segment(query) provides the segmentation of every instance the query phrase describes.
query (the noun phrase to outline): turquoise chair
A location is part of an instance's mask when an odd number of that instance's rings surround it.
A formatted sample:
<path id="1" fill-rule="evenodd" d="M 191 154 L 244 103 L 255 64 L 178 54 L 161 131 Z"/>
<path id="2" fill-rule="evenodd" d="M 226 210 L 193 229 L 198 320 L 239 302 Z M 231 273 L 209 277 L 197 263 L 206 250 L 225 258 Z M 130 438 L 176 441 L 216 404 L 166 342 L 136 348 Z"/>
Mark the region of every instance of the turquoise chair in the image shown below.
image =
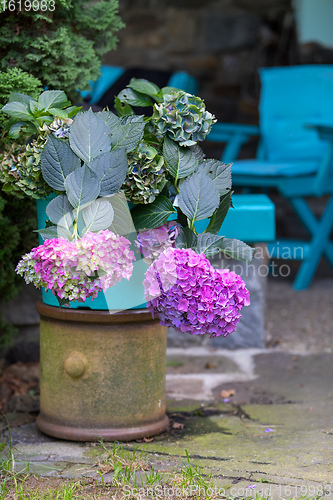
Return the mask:
<path id="1" fill-rule="evenodd" d="M 301 221 L 310 234 L 311 240 L 307 242 L 282 240 L 268 245 L 269 255 L 278 258 L 288 258 L 302 261 L 294 283 L 294 289 L 299 290 L 306 289 L 311 282 L 323 254 L 333 268 L 333 244 L 330 240 L 333 224 L 333 65 L 313 65 L 289 67 L 261 69 L 260 126 L 254 126 L 218 123 L 214 125 L 208 140 L 227 143 L 221 159 L 227 163 L 233 162 L 232 169 L 233 186 L 250 187 L 260 187 L 267 191 L 271 188 L 276 188 L 280 194 L 288 200 Z M 260 140 L 256 159 L 235 161 L 243 144 L 256 135 L 260 135 Z M 327 196 L 327 203 L 324 212 L 318 220 L 305 198 Z"/>
<path id="2" fill-rule="evenodd" d="M 98 80 L 90 83 L 91 87 L 91 91 L 79 91 L 82 98 L 89 98 L 89 104 L 93 105 L 98 103 L 102 97 L 107 91 L 125 72 L 126 68 L 118 66 L 103 65 L 101 68 L 101 75 Z M 167 84 L 167 86 L 178 88 L 192 94 L 198 94 L 198 83 L 195 78 L 184 71 L 177 71 L 172 74 Z"/>

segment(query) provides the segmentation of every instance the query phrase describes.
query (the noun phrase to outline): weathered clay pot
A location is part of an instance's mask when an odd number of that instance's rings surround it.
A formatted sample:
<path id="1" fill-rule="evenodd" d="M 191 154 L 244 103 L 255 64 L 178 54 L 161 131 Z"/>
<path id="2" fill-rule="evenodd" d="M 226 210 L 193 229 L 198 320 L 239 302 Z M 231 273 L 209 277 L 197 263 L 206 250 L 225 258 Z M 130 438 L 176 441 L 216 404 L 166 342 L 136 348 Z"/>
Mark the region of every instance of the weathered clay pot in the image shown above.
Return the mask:
<path id="1" fill-rule="evenodd" d="M 119 440 L 130 440 L 154 435 L 163 431 L 168 425 L 165 406 L 166 328 L 161 326 L 158 320 L 153 320 L 147 308 L 119 312 L 111 314 L 107 311 L 75 310 L 53 307 L 39 302 L 36 307 L 40 315 L 41 377 L 41 407 L 37 422 L 38 427 L 42 432 L 58 438 L 79 441 L 96 441 L 101 438 L 106 441 Z"/>

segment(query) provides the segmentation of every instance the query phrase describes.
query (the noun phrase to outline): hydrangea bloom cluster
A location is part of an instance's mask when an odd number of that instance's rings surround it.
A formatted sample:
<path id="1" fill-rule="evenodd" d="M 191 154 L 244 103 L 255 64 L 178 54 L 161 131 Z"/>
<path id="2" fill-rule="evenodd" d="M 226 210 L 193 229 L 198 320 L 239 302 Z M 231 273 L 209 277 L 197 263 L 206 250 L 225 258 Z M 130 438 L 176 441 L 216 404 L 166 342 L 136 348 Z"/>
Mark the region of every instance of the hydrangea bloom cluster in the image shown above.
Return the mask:
<path id="1" fill-rule="evenodd" d="M 159 227 L 138 233 L 137 240 L 135 241 L 135 245 L 143 255 L 147 263 L 151 263 L 158 258 L 163 251 L 170 247 L 174 246 L 175 240 L 179 234 L 180 230 L 180 225 L 173 221 L 170 221 Z"/>
<path id="2" fill-rule="evenodd" d="M 16 269 L 17 273 L 24 277 L 26 283 L 32 283 L 38 288 L 42 286 L 51 290 L 58 298 L 68 301 L 77 300 L 81 302 L 88 298 L 94 299 L 100 291 L 104 291 L 118 282 L 123 278 L 130 279 L 133 268 L 134 253 L 129 249 L 130 243 L 125 237 L 116 235 L 107 229 L 98 233 L 88 233 L 80 239 L 71 242 L 63 238 L 48 239 L 43 244 L 33 249 L 20 260 Z"/>
<path id="3" fill-rule="evenodd" d="M 214 115 L 207 111 L 203 100 L 197 97 L 180 90 L 173 91 L 169 94 L 164 94 L 162 103 L 154 105 L 153 122 L 156 127 L 158 134 L 162 136 L 167 135 L 181 146 L 190 146 L 194 145 L 199 141 L 203 141 L 211 129 L 212 124 L 216 122 Z"/>
<path id="4" fill-rule="evenodd" d="M 213 268 L 208 260 L 203 254 L 199 255 L 190 249 L 167 248 L 160 256 L 147 270 L 144 282 L 145 294 L 148 301 L 148 307 L 154 317 L 159 316 L 162 325 L 176 328 L 183 332 L 188 332 L 193 335 L 202 334 L 208 334 L 212 337 L 226 336 L 234 331 L 240 318 L 240 309 L 250 304 L 249 293 L 242 278 L 235 273 L 227 269 L 219 270 Z"/>
<path id="5" fill-rule="evenodd" d="M 33 198 L 45 198 L 53 191 L 43 178 L 41 171 L 40 158 L 48 137 L 51 134 L 58 138 L 67 140 L 69 136 L 69 128 L 73 120 L 68 118 L 66 119 L 57 118 L 49 125 L 45 124 L 39 128 L 40 132 L 36 139 L 33 139 L 30 144 L 23 146 L 18 145 L 15 143 L 10 146 L 8 151 L 3 152 L 0 156 L 0 181 L 11 186 L 11 191 L 22 198 L 24 193 Z"/>
<path id="6" fill-rule="evenodd" d="M 128 169 L 126 178 L 122 187 L 126 197 L 130 202 L 145 204 L 152 203 L 161 191 L 167 182 L 165 175 L 164 158 L 158 154 L 156 149 L 141 141 L 138 147 L 127 156 L 128 164 Z"/>

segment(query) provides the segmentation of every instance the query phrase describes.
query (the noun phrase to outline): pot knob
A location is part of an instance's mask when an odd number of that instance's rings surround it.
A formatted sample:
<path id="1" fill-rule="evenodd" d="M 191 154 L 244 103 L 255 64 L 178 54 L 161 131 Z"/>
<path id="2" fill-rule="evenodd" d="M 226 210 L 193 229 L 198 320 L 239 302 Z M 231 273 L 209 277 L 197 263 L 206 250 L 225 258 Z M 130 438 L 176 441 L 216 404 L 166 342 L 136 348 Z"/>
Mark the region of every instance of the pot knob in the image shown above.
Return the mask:
<path id="1" fill-rule="evenodd" d="M 65 360 L 64 365 L 64 369 L 67 374 L 71 377 L 74 378 L 78 378 L 82 376 L 84 372 L 86 367 L 85 360 L 79 354 L 75 353 L 73 353 Z"/>

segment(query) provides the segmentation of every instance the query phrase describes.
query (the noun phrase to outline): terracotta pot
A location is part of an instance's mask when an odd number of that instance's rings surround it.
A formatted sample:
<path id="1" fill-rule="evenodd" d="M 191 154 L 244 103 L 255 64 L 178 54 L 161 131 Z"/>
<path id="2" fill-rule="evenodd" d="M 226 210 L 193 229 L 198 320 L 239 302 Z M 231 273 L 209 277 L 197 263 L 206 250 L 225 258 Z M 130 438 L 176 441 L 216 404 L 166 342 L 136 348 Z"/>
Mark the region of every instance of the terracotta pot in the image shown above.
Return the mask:
<path id="1" fill-rule="evenodd" d="M 101 438 L 106 441 L 121 440 L 131 440 L 155 435 L 165 430 L 168 424 L 165 405 L 166 335 L 166 328 L 161 326 L 158 320 L 153 320 L 148 309 L 138 309 L 111 314 L 107 311 L 74 310 L 49 306 L 39 302 L 36 307 L 40 315 L 41 377 L 41 407 L 37 422 L 38 427 L 42 432 L 58 438 L 79 441 L 96 441 Z"/>

